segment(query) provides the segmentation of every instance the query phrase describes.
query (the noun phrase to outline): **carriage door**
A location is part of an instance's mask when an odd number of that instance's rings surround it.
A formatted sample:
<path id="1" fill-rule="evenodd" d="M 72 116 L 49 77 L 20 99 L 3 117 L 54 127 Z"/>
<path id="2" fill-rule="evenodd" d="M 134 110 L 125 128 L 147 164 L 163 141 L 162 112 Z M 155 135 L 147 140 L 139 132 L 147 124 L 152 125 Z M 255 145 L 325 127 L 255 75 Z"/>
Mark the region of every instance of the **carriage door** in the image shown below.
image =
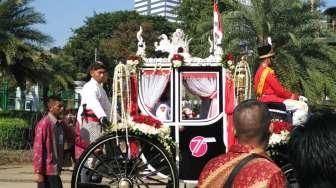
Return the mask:
<path id="1" fill-rule="evenodd" d="M 187 180 L 197 180 L 200 173 L 204 165 L 213 157 L 225 152 L 225 146 L 223 142 L 223 113 L 222 103 L 223 105 L 222 74 L 221 69 L 214 67 L 212 71 L 198 70 L 187 70 L 175 71 L 175 77 L 176 83 L 177 91 L 175 100 L 180 102 L 175 108 L 175 116 L 181 127 L 179 131 L 180 151 L 180 160 L 179 171 L 180 179 Z"/>
<path id="2" fill-rule="evenodd" d="M 149 69 L 145 69 L 142 71 L 141 78 L 139 84 L 139 99 L 138 103 L 142 114 L 150 115 L 168 125 L 171 125 L 173 120 L 173 114 L 171 109 L 173 109 L 173 102 L 170 98 L 173 96 L 171 87 L 172 83 L 172 73 L 171 69 L 162 69 L 158 70 L 154 68 Z"/>

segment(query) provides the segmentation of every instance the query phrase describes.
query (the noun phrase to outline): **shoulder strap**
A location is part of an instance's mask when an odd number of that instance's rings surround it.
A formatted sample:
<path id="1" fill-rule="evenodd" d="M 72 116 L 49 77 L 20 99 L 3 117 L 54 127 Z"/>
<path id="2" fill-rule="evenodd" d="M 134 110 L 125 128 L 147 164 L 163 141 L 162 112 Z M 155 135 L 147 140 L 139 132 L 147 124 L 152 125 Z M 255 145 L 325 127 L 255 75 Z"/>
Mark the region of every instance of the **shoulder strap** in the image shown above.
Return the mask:
<path id="1" fill-rule="evenodd" d="M 262 94 L 264 87 L 266 79 L 269 73 L 271 73 L 274 71 L 269 67 L 265 67 L 265 68 L 262 72 L 260 77 L 259 82 L 257 86 L 257 92 L 256 90 L 257 97 L 260 97 Z"/>
<path id="2" fill-rule="evenodd" d="M 243 167 L 250 161 L 256 158 L 264 158 L 268 159 L 267 158 L 261 155 L 260 155 L 253 153 L 250 155 L 249 155 L 241 160 L 233 169 L 231 172 L 224 185 L 223 188 L 231 188 L 232 184 L 234 179 L 241 169 Z"/>

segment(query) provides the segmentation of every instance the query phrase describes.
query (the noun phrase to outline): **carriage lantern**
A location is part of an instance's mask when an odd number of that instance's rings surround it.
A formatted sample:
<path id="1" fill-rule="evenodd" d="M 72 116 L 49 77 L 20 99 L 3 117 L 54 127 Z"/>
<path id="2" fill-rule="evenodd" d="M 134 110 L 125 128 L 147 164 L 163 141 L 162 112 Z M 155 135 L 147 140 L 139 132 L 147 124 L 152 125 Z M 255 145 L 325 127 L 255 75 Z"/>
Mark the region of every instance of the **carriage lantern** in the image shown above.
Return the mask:
<path id="1" fill-rule="evenodd" d="M 243 42 L 240 42 L 241 51 L 241 55 L 242 55 L 240 60 L 237 64 L 235 68 L 234 74 L 235 88 L 235 98 L 237 103 L 239 103 L 243 101 L 251 98 L 251 76 L 248 61 L 247 63 L 247 58 L 249 54 L 248 46 L 246 41 L 241 41 Z"/>

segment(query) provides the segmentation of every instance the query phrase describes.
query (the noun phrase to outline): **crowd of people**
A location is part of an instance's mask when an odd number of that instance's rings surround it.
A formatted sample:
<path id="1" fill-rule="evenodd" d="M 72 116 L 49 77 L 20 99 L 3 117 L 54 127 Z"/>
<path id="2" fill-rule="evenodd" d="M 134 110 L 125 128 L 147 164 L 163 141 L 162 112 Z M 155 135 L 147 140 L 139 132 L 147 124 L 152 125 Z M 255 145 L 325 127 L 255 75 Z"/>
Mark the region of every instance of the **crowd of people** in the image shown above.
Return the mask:
<path id="1" fill-rule="evenodd" d="M 259 54 L 262 62 L 257 70 L 254 82 L 257 98 L 244 101 L 236 107 L 233 114 L 235 135 L 237 139 L 237 144 L 231 146 L 227 152 L 212 159 L 205 165 L 199 177 L 198 188 L 208 187 L 210 188 L 223 187 L 270 187 L 279 188 L 288 186 L 285 174 L 272 160 L 268 155 L 266 150 L 270 135 L 271 116 L 266 103 L 271 102 L 276 102 L 284 104 L 286 109 L 293 112 L 293 123 L 296 127 L 292 133 L 291 139 L 288 144 L 290 160 L 296 170 L 298 181 L 301 187 L 323 188 L 336 187 L 336 128 L 335 124 L 336 118 L 335 114 L 319 114 L 308 117 L 308 107 L 306 103 L 299 100 L 299 96 L 285 89 L 280 83 L 270 66 L 273 61 L 274 55 L 271 46 L 267 45 L 258 49 Z M 108 119 L 111 108 L 107 95 L 102 85 L 106 80 L 107 76 L 105 64 L 96 61 L 89 69 L 91 79 L 85 84 L 81 93 L 81 103 L 75 120 L 74 111 L 68 111 L 66 116 L 62 118 L 64 108 L 61 99 L 54 96 L 49 97 L 47 106 L 48 112 L 37 124 L 35 130 L 33 163 L 35 178 L 39 188 L 53 187 L 58 188 L 62 187 L 60 176 L 65 152 L 67 152 L 77 160 L 82 152 L 103 133 L 103 129 L 108 123 Z M 170 119 L 170 107 L 162 103 L 158 108 L 156 112 L 160 119 L 165 120 Z M 184 118 L 194 118 L 191 109 L 183 109 Z M 84 183 L 88 177 L 81 173 Z"/>

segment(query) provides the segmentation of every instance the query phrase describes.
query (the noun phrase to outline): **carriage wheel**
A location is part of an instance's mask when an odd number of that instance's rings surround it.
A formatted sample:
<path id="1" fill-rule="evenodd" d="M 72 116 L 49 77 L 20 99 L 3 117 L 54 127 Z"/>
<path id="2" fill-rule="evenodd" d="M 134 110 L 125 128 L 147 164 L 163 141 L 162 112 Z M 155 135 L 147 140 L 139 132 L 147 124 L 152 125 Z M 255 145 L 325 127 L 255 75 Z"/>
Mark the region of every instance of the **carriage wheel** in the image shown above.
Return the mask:
<path id="1" fill-rule="evenodd" d="M 128 148 L 126 141 L 126 136 L 123 134 L 116 136 L 111 134 L 102 137 L 88 147 L 77 162 L 72 175 L 72 188 L 93 188 L 97 187 L 101 188 L 118 187 L 178 187 L 177 175 L 175 165 L 162 145 L 156 140 L 141 136 L 135 136 L 129 135 L 128 138 L 133 147 Z"/>
<path id="2" fill-rule="evenodd" d="M 295 187 L 294 185 L 299 185 L 298 184 L 298 182 L 295 170 L 291 164 L 289 163 L 283 166 L 281 166 L 282 171 L 283 171 L 287 179 L 287 183 L 288 185 L 292 185 L 294 186 L 289 186 L 291 187 Z M 295 186 L 298 187 L 300 186 Z"/>

